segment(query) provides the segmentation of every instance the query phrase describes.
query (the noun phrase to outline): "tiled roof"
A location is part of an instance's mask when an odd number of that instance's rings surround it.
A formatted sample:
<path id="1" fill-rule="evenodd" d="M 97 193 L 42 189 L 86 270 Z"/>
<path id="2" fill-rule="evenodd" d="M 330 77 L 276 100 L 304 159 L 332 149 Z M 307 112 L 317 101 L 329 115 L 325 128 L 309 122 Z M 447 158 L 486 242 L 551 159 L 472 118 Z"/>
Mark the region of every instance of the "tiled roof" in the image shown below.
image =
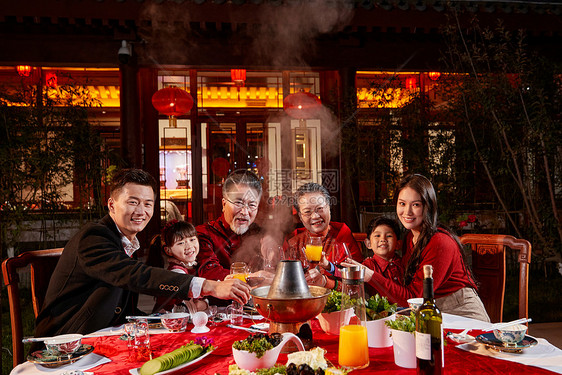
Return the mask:
<path id="1" fill-rule="evenodd" d="M 481 12 L 490 13 L 494 12 L 511 13 L 520 13 L 525 14 L 529 12 L 539 13 L 537 14 L 549 13 L 558 15 L 562 14 L 562 1 L 528 0 L 414 0 L 332 0 L 335 2 L 347 2 L 351 6 L 368 10 L 379 8 L 387 10 L 397 9 L 402 10 L 424 11 L 430 9 L 440 12 L 445 10 L 448 5 L 461 10 L 467 10 L 471 12 Z M 305 2 L 310 2 L 310 0 L 160 0 L 155 2 L 161 4 L 168 2 L 179 4 L 187 3 L 191 2 L 197 4 L 211 3 L 219 5 L 224 4 L 240 5 L 249 4 L 259 5 L 264 4 L 279 6 L 286 5 L 295 5 Z M 121 2 L 125 2 L 128 0 L 96 0 L 99 2 L 108 2 L 112 1 Z M 147 2 L 151 0 L 135 0 L 138 2 Z"/>

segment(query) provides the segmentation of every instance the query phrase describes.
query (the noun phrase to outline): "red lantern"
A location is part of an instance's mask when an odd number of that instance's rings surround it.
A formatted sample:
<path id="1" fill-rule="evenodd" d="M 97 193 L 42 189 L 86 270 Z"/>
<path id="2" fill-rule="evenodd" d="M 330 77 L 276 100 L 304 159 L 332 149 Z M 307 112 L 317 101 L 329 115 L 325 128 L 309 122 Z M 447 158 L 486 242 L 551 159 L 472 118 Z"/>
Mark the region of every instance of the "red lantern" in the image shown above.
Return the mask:
<path id="1" fill-rule="evenodd" d="M 246 70 L 244 69 L 231 69 L 231 78 L 237 88 L 238 95 L 238 101 L 240 101 L 240 87 L 242 87 L 245 85 L 246 75 Z"/>
<path id="2" fill-rule="evenodd" d="M 31 66 L 25 65 L 19 65 L 15 67 L 19 75 L 23 77 L 29 77 L 31 73 Z"/>
<path id="3" fill-rule="evenodd" d="M 417 88 L 417 80 L 415 77 L 411 77 L 406 79 L 406 89 L 411 90 L 413 90 Z"/>
<path id="4" fill-rule="evenodd" d="M 428 75 L 429 79 L 433 81 L 437 81 L 440 77 L 441 73 L 439 72 L 429 72 Z"/>
<path id="5" fill-rule="evenodd" d="M 319 110 L 322 104 L 319 98 L 315 95 L 309 92 L 305 92 L 304 90 L 300 90 L 300 91 L 289 95 L 284 99 L 283 104 L 284 111 L 293 118 L 298 119 L 309 119 L 316 118 Z"/>
<path id="6" fill-rule="evenodd" d="M 189 113 L 194 103 L 192 96 L 186 91 L 176 87 L 169 87 L 158 90 L 152 97 L 152 103 L 157 111 L 170 117 L 170 127 L 176 127 L 176 116 Z"/>
<path id="7" fill-rule="evenodd" d="M 234 83 L 236 87 L 243 87 L 245 83 L 246 77 L 246 70 L 244 69 L 231 69 L 231 78 Z"/>

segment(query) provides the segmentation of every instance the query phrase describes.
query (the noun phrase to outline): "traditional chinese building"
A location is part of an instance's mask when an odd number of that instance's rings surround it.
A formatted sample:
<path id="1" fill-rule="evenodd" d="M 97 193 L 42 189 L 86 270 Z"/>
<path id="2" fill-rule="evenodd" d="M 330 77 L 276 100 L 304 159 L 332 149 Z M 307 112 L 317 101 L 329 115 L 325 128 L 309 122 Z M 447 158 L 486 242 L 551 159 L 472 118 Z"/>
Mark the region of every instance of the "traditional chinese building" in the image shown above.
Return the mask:
<path id="1" fill-rule="evenodd" d="M 400 82 L 403 92 L 420 90 L 430 94 L 439 80 L 441 65 L 439 59 L 443 44 L 440 27 L 454 21 L 462 32 L 474 16 L 484 25 L 494 26 L 499 19 L 508 30 L 524 28 L 533 47 L 557 59 L 561 59 L 562 5 L 554 1 L 332 0 L 185 0 L 163 1 L 139 0 L 41 0 L 11 1 L 3 3 L 0 18 L 0 79 L 3 83 L 20 84 L 62 85 L 70 77 L 102 103 L 90 111 L 108 145 L 119 149 L 128 165 L 145 169 L 161 180 L 160 199 L 173 202 L 187 218 L 197 224 L 219 215 L 221 207 L 221 182 L 230 170 L 249 167 L 262 176 L 267 186 L 266 198 L 288 195 L 306 181 L 324 182 L 337 199 L 332 218 L 346 222 L 355 230 L 360 230 L 362 202 L 382 200 L 385 195 L 384 188 L 375 183 L 379 173 L 374 169 L 371 180 L 358 181 L 346 166 L 360 155 L 348 147 L 342 153 L 341 130 L 372 126 L 379 109 L 371 106 L 370 83 L 391 75 Z M 193 107 L 177 116 L 176 126 L 171 126 L 167 116 L 155 109 L 151 100 L 157 91 L 167 87 L 178 87 L 193 97 Z M 323 109 L 304 119 L 290 117 L 283 107 L 284 99 L 301 91 L 315 95 L 323 105 Z M 387 111 L 401 104 L 396 91 Z M 400 158 L 395 158 L 391 168 L 402 169 Z M 349 116 L 361 112 L 365 121 Z"/>

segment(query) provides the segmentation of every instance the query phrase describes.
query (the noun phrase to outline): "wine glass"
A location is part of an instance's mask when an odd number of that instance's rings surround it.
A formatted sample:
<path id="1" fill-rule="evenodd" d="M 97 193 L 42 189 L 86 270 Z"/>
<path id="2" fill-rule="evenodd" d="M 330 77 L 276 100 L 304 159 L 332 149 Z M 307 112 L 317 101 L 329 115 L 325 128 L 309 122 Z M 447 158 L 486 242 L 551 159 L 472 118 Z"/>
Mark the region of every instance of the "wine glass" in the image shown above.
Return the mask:
<path id="1" fill-rule="evenodd" d="M 315 268 L 321 260 L 323 251 L 322 238 L 320 237 L 314 237 L 310 236 L 307 241 L 305 249 L 305 255 L 307 260 L 312 268 Z"/>

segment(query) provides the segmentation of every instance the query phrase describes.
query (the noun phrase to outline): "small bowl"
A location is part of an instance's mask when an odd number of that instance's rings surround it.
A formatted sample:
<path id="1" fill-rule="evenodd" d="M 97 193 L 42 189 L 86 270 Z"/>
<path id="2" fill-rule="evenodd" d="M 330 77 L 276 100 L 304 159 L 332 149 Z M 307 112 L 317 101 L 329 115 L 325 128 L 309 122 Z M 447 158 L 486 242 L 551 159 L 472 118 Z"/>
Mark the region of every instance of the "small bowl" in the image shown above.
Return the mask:
<path id="1" fill-rule="evenodd" d="M 493 331 L 495 338 L 502 342 L 504 346 L 515 346 L 524 339 L 527 330 L 527 326 L 518 324 L 512 326 L 500 329 L 494 329 Z"/>
<path id="2" fill-rule="evenodd" d="M 416 310 L 423 304 L 423 298 L 412 298 L 407 300 L 408 304 L 411 309 L 415 311 Z"/>
<path id="3" fill-rule="evenodd" d="M 181 332 L 185 331 L 188 323 L 189 317 L 189 313 L 167 313 L 169 314 L 164 314 L 160 316 L 162 324 L 167 329 L 171 332 Z"/>
<path id="4" fill-rule="evenodd" d="M 65 355 L 72 354 L 78 350 L 81 346 L 82 335 L 78 334 L 66 334 L 53 337 L 44 341 L 48 352 L 53 355 L 58 355 L 62 354 Z"/>
<path id="5" fill-rule="evenodd" d="M 323 331 L 329 334 L 334 335 L 339 335 L 341 326 L 349 324 L 350 319 L 354 314 L 354 310 L 351 308 L 344 311 L 337 311 L 329 313 L 320 313 L 317 317 L 321 327 Z"/>
<path id="6" fill-rule="evenodd" d="M 238 366 L 239 368 L 250 371 L 254 371 L 261 368 L 270 368 L 274 366 L 277 361 L 282 349 L 288 341 L 293 341 L 296 346 L 298 351 L 305 351 L 304 347 L 299 337 L 294 334 L 286 332 L 282 334 L 283 338 L 279 344 L 271 349 L 265 352 L 263 356 L 259 358 L 254 353 L 243 350 L 239 350 L 232 347 L 234 361 Z"/>

